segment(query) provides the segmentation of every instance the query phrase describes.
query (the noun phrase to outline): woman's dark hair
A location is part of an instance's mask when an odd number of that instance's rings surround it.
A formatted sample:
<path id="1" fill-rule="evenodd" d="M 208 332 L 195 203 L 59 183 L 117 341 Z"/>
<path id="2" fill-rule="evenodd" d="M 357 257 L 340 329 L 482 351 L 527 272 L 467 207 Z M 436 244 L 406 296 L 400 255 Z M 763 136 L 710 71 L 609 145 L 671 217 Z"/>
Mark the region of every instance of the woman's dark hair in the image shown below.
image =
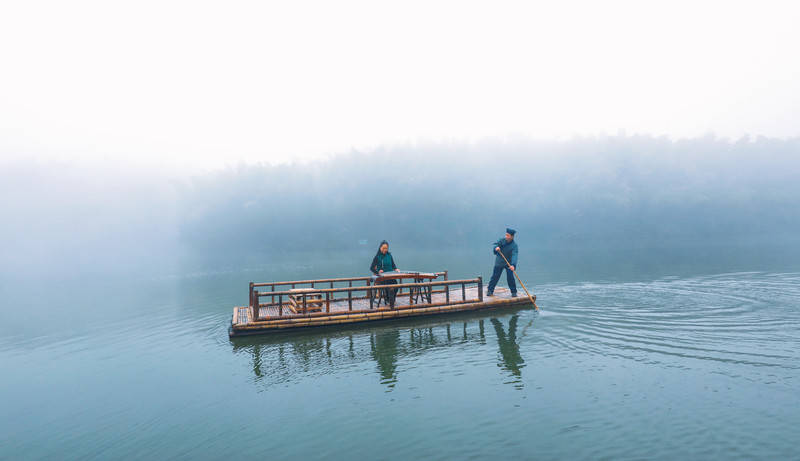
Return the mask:
<path id="1" fill-rule="evenodd" d="M 388 241 L 384 240 L 382 240 L 379 245 L 377 249 L 377 250 L 376 254 L 380 254 L 380 250 L 383 245 L 386 244 L 387 246 L 389 245 Z"/>

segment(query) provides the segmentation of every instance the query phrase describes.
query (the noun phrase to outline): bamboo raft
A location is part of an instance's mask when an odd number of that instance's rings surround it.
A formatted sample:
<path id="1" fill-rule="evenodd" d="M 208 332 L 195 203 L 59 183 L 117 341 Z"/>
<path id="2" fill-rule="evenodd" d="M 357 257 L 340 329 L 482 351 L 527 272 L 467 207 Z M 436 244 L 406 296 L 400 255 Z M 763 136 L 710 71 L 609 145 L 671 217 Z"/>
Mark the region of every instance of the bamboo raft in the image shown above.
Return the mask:
<path id="1" fill-rule="evenodd" d="M 388 273 L 379 277 L 351 277 L 279 282 L 249 283 L 249 305 L 234 307 L 229 333 L 231 337 L 275 332 L 295 328 L 303 328 L 444 314 L 525 305 L 531 303 L 527 297 L 512 297 L 509 289 L 497 287 L 493 297 L 484 297 L 483 278 L 449 280 L 447 271 L 433 273 L 403 272 L 395 277 Z M 383 279 L 398 279 L 411 278 L 414 282 L 389 285 L 379 284 Z M 397 293 L 392 297 L 386 290 L 393 290 Z"/>

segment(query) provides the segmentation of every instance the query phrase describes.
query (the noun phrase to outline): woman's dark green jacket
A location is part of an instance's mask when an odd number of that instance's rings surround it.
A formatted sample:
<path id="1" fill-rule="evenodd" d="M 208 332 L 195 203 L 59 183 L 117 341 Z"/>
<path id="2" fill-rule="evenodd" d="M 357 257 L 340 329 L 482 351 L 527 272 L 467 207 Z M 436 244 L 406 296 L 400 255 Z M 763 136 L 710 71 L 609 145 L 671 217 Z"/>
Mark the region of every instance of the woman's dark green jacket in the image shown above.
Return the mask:
<path id="1" fill-rule="evenodd" d="M 387 252 L 385 255 L 378 252 L 375 256 L 370 266 L 370 271 L 378 276 L 380 270 L 383 270 L 385 272 L 396 270 L 397 267 L 392 256 L 390 252 Z"/>

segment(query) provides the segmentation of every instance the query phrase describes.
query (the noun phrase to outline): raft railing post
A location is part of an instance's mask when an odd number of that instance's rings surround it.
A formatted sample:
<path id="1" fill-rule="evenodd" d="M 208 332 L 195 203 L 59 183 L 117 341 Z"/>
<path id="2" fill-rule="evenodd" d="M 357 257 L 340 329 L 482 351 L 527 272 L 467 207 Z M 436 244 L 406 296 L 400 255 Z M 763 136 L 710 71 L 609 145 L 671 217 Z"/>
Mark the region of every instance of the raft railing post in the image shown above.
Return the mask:
<path id="1" fill-rule="evenodd" d="M 330 297 L 331 293 L 327 292 L 326 293 L 326 312 L 329 313 L 330 313 Z"/>
<path id="2" fill-rule="evenodd" d="M 448 272 L 446 269 L 444 272 L 444 280 L 447 281 L 448 279 Z"/>
<path id="3" fill-rule="evenodd" d="M 449 305 L 450 303 L 450 293 L 449 284 L 445 284 L 444 286 L 445 290 L 446 303 L 444 304 Z"/>
<path id="4" fill-rule="evenodd" d="M 253 295 L 252 312 L 252 321 L 255 321 L 254 322 L 258 320 L 259 312 L 259 295 L 258 291 L 254 291 Z"/>
<path id="5" fill-rule="evenodd" d="M 250 282 L 249 285 L 249 306 L 253 306 L 253 296 L 254 286 L 254 282 Z"/>
<path id="6" fill-rule="evenodd" d="M 352 290 L 348 291 L 348 307 L 351 312 L 352 310 Z M 349 280 L 348 283 L 348 287 L 351 288 L 352 288 L 353 285 L 352 280 Z"/>
<path id="7" fill-rule="evenodd" d="M 462 301 L 466 301 L 465 287 L 465 283 L 462 282 L 461 284 L 462 292 Z"/>
<path id="8" fill-rule="evenodd" d="M 307 308 L 306 293 L 303 293 L 303 313 L 306 314 L 307 314 Z"/>
<path id="9" fill-rule="evenodd" d="M 369 297 L 370 303 L 370 309 L 372 309 L 374 308 L 373 304 L 374 304 L 373 294 L 372 292 L 372 288 L 368 288 L 367 291 L 367 296 Z M 371 285 L 370 281 L 367 281 L 367 286 L 370 287 L 371 287 Z"/>
<path id="10" fill-rule="evenodd" d="M 483 288 L 482 277 L 480 276 L 477 278 L 478 282 L 478 298 L 479 302 L 483 302 Z"/>
<path id="11" fill-rule="evenodd" d="M 279 316 L 282 316 L 282 295 L 279 295 Z"/>

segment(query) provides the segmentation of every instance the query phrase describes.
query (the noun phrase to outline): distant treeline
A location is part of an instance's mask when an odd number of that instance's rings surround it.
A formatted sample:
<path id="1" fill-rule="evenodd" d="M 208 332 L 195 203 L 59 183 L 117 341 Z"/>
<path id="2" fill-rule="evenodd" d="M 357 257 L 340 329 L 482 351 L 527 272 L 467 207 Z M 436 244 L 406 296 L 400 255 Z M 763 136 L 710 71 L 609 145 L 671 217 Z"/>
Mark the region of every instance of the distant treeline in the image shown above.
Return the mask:
<path id="1" fill-rule="evenodd" d="M 88 165 L 27 162 L 5 164 L 0 171 L 0 238 L 5 244 L 0 254 L 0 292 L 7 277 L 23 274 L 66 274 L 80 271 L 139 270 L 180 264 L 182 254 L 236 261 L 245 253 L 316 251 L 375 247 L 381 238 L 408 248 L 477 248 L 502 235 L 505 226 L 516 227 L 527 251 L 543 248 L 562 249 L 673 248 L 677 245 L 760 244 L 800 245 L 800 140 L 748 139 L 732 142 L 711 137 L 677 141 L 662 138 L 621 136 L 552 142 L 524 140 L 487 140 L 479 143 L 400 146 L 371 152 L 342 154 L 325 161 L 280 166 L 245 165 L 191 177 L 180 177 L 152 169 L 131 171 L 108 162 Z"/>
<path id="2" fill-rule="evenodd" d="M 516 227 L 529 245 L 553 247 L 606 246 L 610 247 L 795 242 L 800 230 L 800 139 L 778 140 L 763 138 L 728 141 L 711 136 L 680 141 L 644 136 L 578 138 L 557 143 L 526 140 L 487 140 L 472 144 L 439 144 L 402 146 L 365 153 L 353 152 L 315 163 L 276 166 L 250 165 L 211 173 L 178 186 L 178 238 L 192 247 L 209 251 L 255 249 L 348 248 L 366 239 L 371 246 L 383 238 L 422 248 L 482 243 L 501 234 L 505 225 Z"/>

